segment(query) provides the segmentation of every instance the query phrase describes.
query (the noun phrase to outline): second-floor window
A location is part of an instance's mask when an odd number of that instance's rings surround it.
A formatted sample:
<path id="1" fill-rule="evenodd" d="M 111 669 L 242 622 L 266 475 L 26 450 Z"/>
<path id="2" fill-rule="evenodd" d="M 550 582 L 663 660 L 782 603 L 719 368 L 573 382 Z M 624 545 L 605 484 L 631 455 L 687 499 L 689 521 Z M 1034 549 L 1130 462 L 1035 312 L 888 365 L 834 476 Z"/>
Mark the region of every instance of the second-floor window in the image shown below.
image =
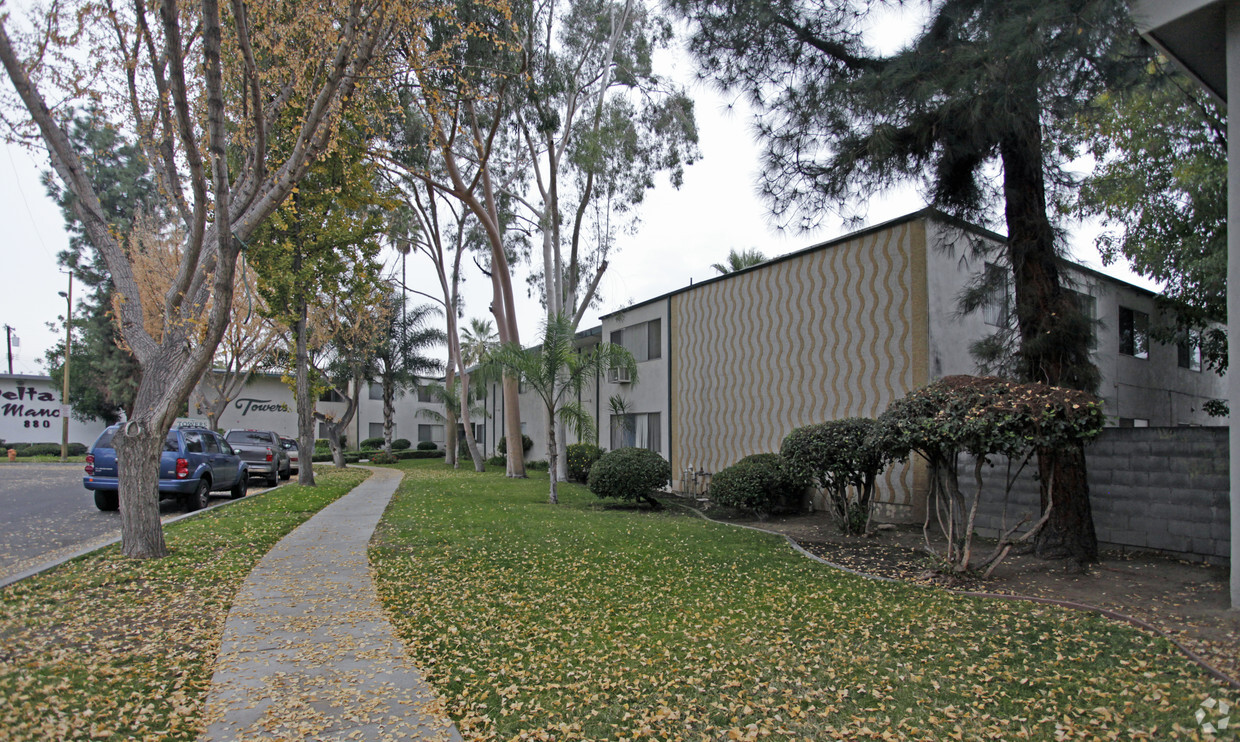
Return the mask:
<path id="1" fill-rule="evenodd" d="M 1201 371 L 1201 333 L 1196 330 L 1189 330 L 1182 333 L 1177 343 L 1178 357 L 1178 367 L 1192 371 Z"/>
<path id="2" fill-rule="evenodd" d="M 621 345 L 630 351 L 634 357 L 635 361 L 640 362 L 661 358 L 661 319 L 657 319 L 632 325 L 611 332 L 610 339 L 611 344 Z"/>
<path id="3" fill-rule="evenodd" d="M 1137 358 L 1148 359 L 1149 355 L 1149 315 L 1142 311 L 1120 306 L 1119 311 L 1119 353 Z"/>

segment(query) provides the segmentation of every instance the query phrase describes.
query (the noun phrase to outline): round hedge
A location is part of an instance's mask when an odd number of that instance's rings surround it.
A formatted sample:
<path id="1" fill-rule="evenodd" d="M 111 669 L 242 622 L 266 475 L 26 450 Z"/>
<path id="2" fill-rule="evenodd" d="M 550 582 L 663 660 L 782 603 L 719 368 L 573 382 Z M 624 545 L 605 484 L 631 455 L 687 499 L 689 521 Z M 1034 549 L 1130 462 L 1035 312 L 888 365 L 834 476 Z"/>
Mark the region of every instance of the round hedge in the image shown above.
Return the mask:
<path id="1" fill-rule="evenodd" d="M 533 445 L 533 440 L 528 435 L 522 434 L 522 442 L 523 454 L 527 454 Z M 497 447 L 498 453 L 507 455 L 506 441 L 507 436 L 501 437 Z"/>
<path id="2" fill-rule="evenodd" d="M 384 447 L 385 443 L 385 437 L 373 437 L 362 440 L 360 448 L 366 450 L 379 449 Z"/>
<path id="3" fill-rule="evenodd" d="M 807 483 L 803 477 L 798 476 L 780 454 L 766 453 L 747 456 L 735 464 L 724 469 L 712 477 L 709 493 L 712 503 L 763 514 L 800 511 L 801 507 L 801 498 Z"/>
<path id="4" fill-rule="evenodd" d="M 603 454 L 602 449 L 594 444 L 586 443 L 575 443 L 567 446 L 567 475 L 569 480 L 579 482 L 587 482 L 590 471 L 593 465 Z"/>
<path id="5" fill-rule="evenodd" d="M 408 450 L 413 446 L 410 440 L 402 438 L 397 438 L 392 443 L 392 450 L 397 451 L 404 450 Z"/>
<path id="6" fill-rule="evenodd" d="M 432 441 L 420 441 L 417 445 L 417 450 L 427 451 L 430 450 L 435 450 L 438 448 L 437 444 Z M 396 449 L 395 441 L 392 448 Z M 408 448 L 408 442 L 406 442 L 405 448 Z"/>
<path id="7" fill-rule="evenodd" d="M 671 465 L 658 453 L 643 448 L 626 447 L 604 454 L 591 467 L 587 482 L 590 491 L 602 498 L 615 498 L 627 501 L 649 503 L 654 509 L 661 507 L 653 496 L 654 492 L 663 488 L 671 476 Z"/>

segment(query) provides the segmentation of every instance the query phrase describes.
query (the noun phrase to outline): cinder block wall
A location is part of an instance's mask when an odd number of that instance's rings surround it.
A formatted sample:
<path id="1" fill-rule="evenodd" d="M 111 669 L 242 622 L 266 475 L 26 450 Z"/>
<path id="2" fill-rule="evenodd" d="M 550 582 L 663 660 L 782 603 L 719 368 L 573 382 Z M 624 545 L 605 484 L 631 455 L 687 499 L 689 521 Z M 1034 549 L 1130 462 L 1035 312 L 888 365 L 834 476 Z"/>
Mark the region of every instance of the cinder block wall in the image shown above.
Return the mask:
<path id="1" fill-rule="evenodd" d="M 1230 552 L 1229 521 L 1228 429 L 1224 427 L 1108 428 L 1086 450 L 1091 501 L 1098 539 L 1103 545 L 1158 550 L 1185 558 L 1219 564 L 1228 564 Z M 1017 481 L 1006 501 L 1002 498 L 1007 460 L 1000 460 L 985 473 L 986 487 L 976 524 L 978 534 L 993 538 L 1005 522 L 1010 527 L 1028 512 L 1031 523 L 1037 520 L 1039 507 L 1036 462 L 1031 461 Z M 960 486 L 967 498 L 973 491 L 972 465 L 962 462 Z"/>

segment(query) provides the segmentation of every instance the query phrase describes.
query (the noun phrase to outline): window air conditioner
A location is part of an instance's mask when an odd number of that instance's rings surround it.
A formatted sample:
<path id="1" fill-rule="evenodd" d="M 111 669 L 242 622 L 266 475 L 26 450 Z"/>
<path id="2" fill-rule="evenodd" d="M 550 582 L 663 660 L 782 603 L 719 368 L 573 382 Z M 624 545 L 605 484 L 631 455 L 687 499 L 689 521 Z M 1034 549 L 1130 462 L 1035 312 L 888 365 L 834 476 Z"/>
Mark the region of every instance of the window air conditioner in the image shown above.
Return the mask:
<path id="1" fill-rule="evenodd" d="M 631 383 L 631 377 L 628 369 L 624 368 L 613 368 L 609 370 L 608 379 L 610 383 L 621 384 L 626 384 Z"/>

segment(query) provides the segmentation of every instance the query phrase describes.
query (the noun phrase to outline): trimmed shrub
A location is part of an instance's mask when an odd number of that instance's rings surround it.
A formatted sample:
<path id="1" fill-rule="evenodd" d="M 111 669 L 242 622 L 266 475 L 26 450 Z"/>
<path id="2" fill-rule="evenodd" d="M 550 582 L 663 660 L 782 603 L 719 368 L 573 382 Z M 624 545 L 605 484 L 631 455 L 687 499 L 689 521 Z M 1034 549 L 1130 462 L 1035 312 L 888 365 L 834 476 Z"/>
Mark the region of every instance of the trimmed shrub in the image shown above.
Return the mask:
<path id="1" fill-rule="evenodd" d="M 533 471 L 549 471 L 549 462 L 542 460 L 534 460 L 526 462 L 526 469 Z"/>
<path id="2" fill-rule="evenodd" d="M 398 461 L 397 457 L 393 454 L 389 454 L 383 451 L 379 451 L 369 457 L 370 462 L 376 464 L 392 464 Z"/>
<path id="3" fill-rule="evenodd" d="M 385 441 L 384 437 L 373 437 L 362 440 L 360 448 L 364 450 L 370 450 L 381 449 L 384 447 Z"/>
<path id="4" fill-rule="evenodd" d="M 627 501 L 648 503 L 655 509 L 662 507 L 652 495 L 665 486 L 671 475 L 671 465 L 658 453 L 643 448 L 627 447 L 604 454 L 592 465 L 587 482 L 588 489 L 601 498 L 615 498 Z"/>
<path id="5" fill-rule="evenodd" d="M 410 440 L 403 438 L 399 438 L 392 441 L 392 451 L 398 451 L 408 450 L 413 446 Z"/>
<path id="6" fill-rule="evenodd" d="M 533 440 L 528 435 L 522 434 L 522 440 L 523 456 L 529 452 L 533 445 Z M 498 453 L 506 455 L 507 454 L 506 443 L 506 436 L 500 438 L 497 448 Z"/>
<path id="7" fill-rule="evenodd" d="M 18 456 L 58 456 L 60 453 L 60 443 L 33 443 L 18 451 Z"/>
<path id="8" fill-rule="evenodd" d="M 486 465 L 494 467 L 505 467 L 507 463 L 505 455 L 497 455 L 491 457 L 486 460 Z"/>
<path id="9" fill-rule="evenodd" d="M 417 450 L 424 451 L 437 450 L 438 446 L 432 441 L 420 441 L 417 445 Z M 404 448 L 409 448 L 408 442 L 407 440 Z M 393 447 L 395 450 L 395 441 Z"/>
<path id="10" fill-rule="evenodd" d="M 764 453 L 747 456 L 735 464 L 722 470 L 712 478 L 709 493 L 712 503 L 749 511 L 762 515 L 781 513 L 799 512 L 802 508 L 802 495 L 807 485 L 806 479 L 798 474 L 779 454 Z"/>
<path id="11" fill-rule="evenodd" d="M 445 456 L 445 452 L 441 450 L 428 451 L 412 450 L 403 450 L 394 452 L 394 456 L 400 460 L 419 459 L 442 458 Z"/>
<path id="12" fill-rule="evenodd" d="M 567 446 L 567 476 L 569 480 L 583 483 L 587 482 L 590 470 L 594 463 L 602 456 L 603 452 L 601 448 L 593 444 L 587 443 L 575 443 Z"/>
<path id="13" fill-rule="evenodd" d="M 873 507 L 875 480 L 888 462 L 875 436 L 875 420 L 866 418 L 845 418 L 796 429 L 784 439 L 780 452 L 798 474 L 815 483 L 825 491 L 832 515 L 843 532 L 853 534 L 866 533 Z"/>

